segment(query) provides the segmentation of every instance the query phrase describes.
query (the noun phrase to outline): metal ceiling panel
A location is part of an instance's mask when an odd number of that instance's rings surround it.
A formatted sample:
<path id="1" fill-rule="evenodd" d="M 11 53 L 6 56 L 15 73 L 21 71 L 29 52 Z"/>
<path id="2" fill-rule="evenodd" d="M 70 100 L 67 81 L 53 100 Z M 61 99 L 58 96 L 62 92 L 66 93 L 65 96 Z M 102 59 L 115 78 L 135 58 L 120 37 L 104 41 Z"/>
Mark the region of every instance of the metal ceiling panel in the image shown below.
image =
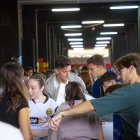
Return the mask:
<path id="1" fill-rule="evenodd" d="M 82 3 L 80 4 L 85 3 L 95 3 L 110 2 L 131 2 L 133 1 L 131 0 L 19 0 L 19 3 L 22 4 L 78 4 Z M 137 1 L 140 1 L 140 0 L 135 0 L 132 2 Z"/>

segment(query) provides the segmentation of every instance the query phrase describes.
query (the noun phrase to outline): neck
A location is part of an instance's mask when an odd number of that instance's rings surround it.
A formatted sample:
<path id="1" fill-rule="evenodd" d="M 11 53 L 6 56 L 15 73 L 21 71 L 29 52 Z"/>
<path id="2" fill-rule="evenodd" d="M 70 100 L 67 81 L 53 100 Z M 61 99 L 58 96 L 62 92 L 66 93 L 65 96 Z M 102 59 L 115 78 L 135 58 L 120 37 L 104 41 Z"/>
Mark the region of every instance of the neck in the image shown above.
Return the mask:
<path id="1" fill-rule="evenodd" d="M 37 103 L 44 103 L 45 99 L 46 101 L 46 96 L 42 94 L 37 98 L 33 100 Z"/>
<path id="2" fill-rule="evenodd" d="M 134 76 L 130 84 L 133 84 L 137 82 L 138 83 L 140 83 L 140 76 Z"/>
<path id="3" fill-rule="evenodd" d="M 56 79 L 59 84 L 62 83 L 66 84 L 67 82 L 68 81 L 63 81 L 59 78 L 60 77 L 56 75 Z"/>

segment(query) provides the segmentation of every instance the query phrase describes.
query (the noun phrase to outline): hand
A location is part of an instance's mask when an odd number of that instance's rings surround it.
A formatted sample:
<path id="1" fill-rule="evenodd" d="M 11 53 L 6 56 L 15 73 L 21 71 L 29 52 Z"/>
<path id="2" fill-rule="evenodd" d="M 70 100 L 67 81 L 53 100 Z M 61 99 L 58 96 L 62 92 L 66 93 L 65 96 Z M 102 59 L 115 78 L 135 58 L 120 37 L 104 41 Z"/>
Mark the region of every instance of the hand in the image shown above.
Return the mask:
<path id="1" fill-rule="evenodd" d="M 48 122 L 44 125 L 42 126 L 44 126 L 48 125 L 52 130 L 57 131 L 60 123 L 63 116 L 63 112 L 61 112 L 54 117 Z"/>

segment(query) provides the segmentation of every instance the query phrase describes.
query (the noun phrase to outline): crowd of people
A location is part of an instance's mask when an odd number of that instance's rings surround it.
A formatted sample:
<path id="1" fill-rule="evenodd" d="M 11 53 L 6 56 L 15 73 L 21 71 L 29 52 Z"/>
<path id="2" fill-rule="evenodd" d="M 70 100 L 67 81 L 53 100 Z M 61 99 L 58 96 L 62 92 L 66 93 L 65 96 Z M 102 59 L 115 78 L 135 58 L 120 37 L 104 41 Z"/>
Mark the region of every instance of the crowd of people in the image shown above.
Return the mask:
<path id="1" fill-rule="evenodd" d="M 136 53 L 130 53 L 120 58 L 113 64 L 115 71 L 107 71 L 105 65 L 105 61 L 102 55 L 96 54 L 87 60 L 87 65 L 83 67 L 82 71 L 79 73 L 72 71 L 71 66 L 71 61 L 68 57 L 61 55 L 56 58 L 55 64 L 55 68 L 45 73 L 34 73 L 32 67 L 23 68 L 19 63 L 13 62 L 9 62 L 3 65 L 0 70 L 0 130 L 3 126 L 3 139 L 9 140 L 13 138 L 10 133 L 6 133 L 9 137 L 4 136 L 7 127 L 12 130 L 14 126 L 15 131 L 13 130 L 17 136 L 14 140 L 18 137 L 19 140 L 92 140 L 106 140 L 103 128 L 103 121 L 109 121 L 113 122 L 113 138 L 107 140 L 140 140 L 140 134 L 139 119 L 140 113 L 140 101 L 139 103 L 140 96 L 139 92 L 140 88 L 140 55 Z"/>

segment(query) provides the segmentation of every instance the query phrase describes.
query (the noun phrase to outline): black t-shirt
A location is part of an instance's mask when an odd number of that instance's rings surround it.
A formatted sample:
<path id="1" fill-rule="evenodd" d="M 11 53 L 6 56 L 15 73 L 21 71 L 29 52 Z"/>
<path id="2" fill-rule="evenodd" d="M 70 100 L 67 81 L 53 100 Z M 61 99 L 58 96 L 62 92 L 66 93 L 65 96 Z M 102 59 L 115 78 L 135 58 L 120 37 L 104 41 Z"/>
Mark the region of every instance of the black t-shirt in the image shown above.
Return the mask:
<path id="1" fill-rule="evenodd" d="M 8 111 L 9 105 L 9 103 L 8 98 L 2 98 L 2 100 L 0 102 L 0 121 L 2 121 L 12 125 L 18 128 L 19 128 L 18 118 L 20 109 L 27 107 L 28 107 L 28 104 L 26 100 L 24 99 L 22 98 L 24 97 L 19 97 L 20 102 L 16 110 L 17 111 Z"/>

